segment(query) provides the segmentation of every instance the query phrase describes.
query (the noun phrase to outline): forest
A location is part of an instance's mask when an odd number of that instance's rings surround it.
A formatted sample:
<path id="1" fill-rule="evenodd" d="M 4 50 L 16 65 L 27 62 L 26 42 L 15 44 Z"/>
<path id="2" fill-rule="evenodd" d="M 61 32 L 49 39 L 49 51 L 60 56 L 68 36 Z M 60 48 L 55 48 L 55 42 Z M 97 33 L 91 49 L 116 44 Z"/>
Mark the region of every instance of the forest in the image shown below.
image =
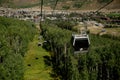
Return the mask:
<path id="1" fill-rule="evenodd" d="M 120 37 L 115 38 L 110 35 L 102 35 L 102 36 L 89 33 L 91 43 L 90 48 L 88 53 L 84 53 L 76 54 L 73 53 L 73 49 L 71 43 L 71 36 L 73 32 L 70 25 L 69 28 L 63 27 L 58 24 L 48 23 L 47 22 L 42 24 L 42 33 L 41 33 L 46 41 L 48 42 L 46 43 L 45 43 L 43 47 L 47 50 L 51 52 L 51 65 L 53 68 L 54 75 L 53 73 L 53 75 L 56 79 L 59 75 L 59 79 L 62 80 L 119 80 L 120 78 L 120 58 L 120 40 L 119 42 Z M 66 22 L 65 22 L 61 24 L 68 23 Z"/>
<path id="2" fill-rule="evenodd" d="M 72 34 L 74 31 L 72 26 L 76 25 L 74 24 L 66 21 L 58 23 L 52 23 L 48 21 L 44 22 L 42 22 L 41 29 L 42 30 L 41 34 L 43 37 L 45 41 L 45 43 L 43 43 L 43 48 L 50 52 L 49 62 L 48 65 L 52 66 L 52 71 L 51 75 L 54 79 L 61 80 L 120 80 L 120 45 L 120 37 L 117 37 L 109 35 L 102 35 L 102 36 L 89 33 L 90 41 L 90 45 L 89 52 L 85 53 L 74 54 L 74 50 L 72 46 L 71 38 Z M 23 59 L 27 51 L 29 42 L 31 42 L 36 33 L 37 32 L 34 24 L 30 22 L 13 19 L 8 18 L 0 17 L 0 80 L 23 80 L 24 70 Z"/>
<path id="3" fill-rule="evenodd" d="M 16 19 L 12 19 L 3 17 L 0 17 L 0 80 L 23 80 L 24 68 L 23 64 L 23 60 L 25 53 L 27 50 L 28 45 L 30 41 L 32 41 L 33 38 L 36 33 L 36 29 L 34 24 L 30 22 L 17 20 Z"/>

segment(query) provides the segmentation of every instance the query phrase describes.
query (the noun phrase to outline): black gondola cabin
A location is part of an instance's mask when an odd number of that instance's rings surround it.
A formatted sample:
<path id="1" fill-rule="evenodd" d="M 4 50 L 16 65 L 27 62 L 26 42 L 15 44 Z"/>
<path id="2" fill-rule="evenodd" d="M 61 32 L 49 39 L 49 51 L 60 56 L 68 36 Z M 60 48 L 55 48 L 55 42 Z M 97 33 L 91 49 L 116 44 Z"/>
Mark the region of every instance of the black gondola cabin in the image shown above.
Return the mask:
<path id="1" fill-rule="evenodd" d="M 88 52 L 88 51 L 90 44 L 89 36 L 86 34 L 74 34 L 76 35 L 72 35 L 72 45 L 74 49 L 74 53 L 81 53 Z"/>

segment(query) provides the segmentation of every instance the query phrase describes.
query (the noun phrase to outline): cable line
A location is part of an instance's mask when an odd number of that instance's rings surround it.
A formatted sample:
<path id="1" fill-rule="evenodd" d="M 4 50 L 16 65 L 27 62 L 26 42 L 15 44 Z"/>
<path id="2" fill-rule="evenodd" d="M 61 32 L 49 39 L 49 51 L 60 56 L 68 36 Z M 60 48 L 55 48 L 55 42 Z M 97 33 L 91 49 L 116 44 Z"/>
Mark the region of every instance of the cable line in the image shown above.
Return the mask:
<path id="1" fill-rule="evenodd" d="M 54 14 L 54 10 L 55 10 L 59 0 L 56 0 L 55 5 L 53 8 L 52 14 Z"/>
<path id="2" fill-rule="evenodd" d="M 43 0 L 41 0 L 41 5 L 40 14 L 41 18 L 40 19 L 40 28 L 42 25 L 41 26 L 42 19 L 42 15 L 43 17 L 42 13 L 43 7 Z"/>
<path id="3" fill-rule="evenodd" d="M 96 12 L 97 12 L 104 8 L 113 2 L 115 0 L 112 0 L 106 4 L 98 9 Z"/>

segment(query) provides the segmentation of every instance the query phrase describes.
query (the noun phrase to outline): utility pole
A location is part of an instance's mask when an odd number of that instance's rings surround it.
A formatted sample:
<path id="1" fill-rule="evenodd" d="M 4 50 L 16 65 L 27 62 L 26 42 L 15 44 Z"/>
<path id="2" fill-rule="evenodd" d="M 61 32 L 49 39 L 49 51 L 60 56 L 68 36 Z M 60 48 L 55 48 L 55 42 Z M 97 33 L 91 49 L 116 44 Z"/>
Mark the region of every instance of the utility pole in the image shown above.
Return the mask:
<path id="1" fill-rule="evenodd" d="M 42 14 L 43 4 L 43 0 L 41 0 L 41 7 L 40 12 L 41 10 L 40 14 L 41 18 L 40 16 L 40 28 L 42 26 L 41 22 L 42 24 Z"/>

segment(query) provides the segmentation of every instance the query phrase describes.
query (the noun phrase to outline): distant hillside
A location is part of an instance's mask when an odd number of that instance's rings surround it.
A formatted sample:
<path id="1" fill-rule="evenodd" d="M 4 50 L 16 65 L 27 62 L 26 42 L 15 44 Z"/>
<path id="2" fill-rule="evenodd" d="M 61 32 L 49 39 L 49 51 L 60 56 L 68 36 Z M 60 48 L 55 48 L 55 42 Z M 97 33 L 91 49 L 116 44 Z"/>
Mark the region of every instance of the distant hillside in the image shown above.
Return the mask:
<path id="1" fill-rule="evenodd" d="M 115 9 L 117 9 L 115 8 L 120 9 L 120 0 L 114 0 L 113 3 L 112 3 L 106 7 L 109 9 L 111 9 L 111 8 Z"/>
<path id="2" fill-rule="evenodd" d="M 41 1 L 39 0 L 13 0 L 13 4 L 17 7 L 30 7 L 35 6 Z"/>
<path id="3" fill-rule="evenodd" d="M 40 0 L 0 0 L 0 6 L 7 7 L 19 8 L 23 7 L 21 8 L 26 7 L 32 7 L 38 5 L 39 2 L 40 4 Z"/>
<path id="4" fill-rule="evenodd" d="M 93 9 L 97 9 L 101 7 L 107 3 L 111 1 L 112 1 L 112 0 L 58 0 L 58 5 L 57 3 L 56 9 L 66 9 L 64 10 L 71 9 L 88 9 L 86 10 Z M 40 4 L 40 0 L 0 0 L 0 5 L 6 7 L 16 7 L 14 8 L 18 7 L 16 8 L 30 7 L 39 6 Z M 113 1 L 113 2 L 111 3 L 107 6 L 104 8 L 111 9 L 120 9 L 120 0 L 113 0 Z M 55 1 L 57 0 L 43 0 L 44 2 L 44 6 L 46 7 L 53 8 L 55 4 Z"/>

